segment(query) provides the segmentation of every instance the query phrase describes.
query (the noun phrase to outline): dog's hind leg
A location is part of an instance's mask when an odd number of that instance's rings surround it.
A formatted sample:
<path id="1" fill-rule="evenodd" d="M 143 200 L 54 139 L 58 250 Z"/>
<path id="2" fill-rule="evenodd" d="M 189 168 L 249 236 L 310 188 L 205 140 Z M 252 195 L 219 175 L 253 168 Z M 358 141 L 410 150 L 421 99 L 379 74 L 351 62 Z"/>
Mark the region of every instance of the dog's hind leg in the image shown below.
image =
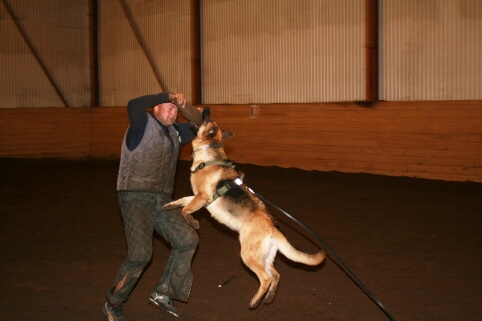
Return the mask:
<path id="1" fill-rule="evenodd" d="M 267 272 L 271 278 L 271 283 L 268 291 L 265 297 L 264 302 L 266 304 L 271 304 L 274 300 L 278 286 L 280 278 L 280 274 L 278 273 L 274 267 L 273 263 L 273 259 L 266 259 L 265 268 Z M 277 250 L 274 250 L 273 258 L 276 254 Z"/>
<path id="2" fill-rule="evenodd" d="M 255 295 L 252 299 L 249 305 L 250 309 L 256 309 L 265 293 L 267 292 L 271 282 L 271 278 L 268 273 L 264 270 L 264 266 L 261 262 L 248 259 L 245 260 L 243 259 L 246 265 L 256 274 L 258 278 L 260 283 L 260 287 Z"/>
<path id="3" fill-rule="evenodd" d="M 258 306 L 261 300 L 270 287 L 272 279 L 265 269 L 263 245 L 261 241 L 256 242 L 256 241 L 241 242 L 241 256 L 243 261 L 246 265 L 249 268 L 256 274 L 258 278 L 260 283 L 260 287 L 255 295 L 252 299 L 249 305 L 250 309 L 256 309 Z"/>

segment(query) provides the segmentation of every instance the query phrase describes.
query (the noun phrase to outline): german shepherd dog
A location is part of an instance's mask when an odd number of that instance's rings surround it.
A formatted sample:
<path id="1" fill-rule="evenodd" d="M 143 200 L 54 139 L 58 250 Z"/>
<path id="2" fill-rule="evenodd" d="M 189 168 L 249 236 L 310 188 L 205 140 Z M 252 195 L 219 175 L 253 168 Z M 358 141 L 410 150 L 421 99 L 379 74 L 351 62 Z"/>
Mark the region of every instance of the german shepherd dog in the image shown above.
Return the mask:
<path id="1" fill-rule="evenodd" d="M 257 308 L 265 293 L 264 303 L 268 304 L 273 302 L 280 278 L 279 274 L 275 269 L 273 263 L 278 250 L 292 261 L 314 266 L 319 264 L 326 258 L 326 252 L 322 250 L 315 254 L 307 254 L 294 248 L 277 228 L 264 203 L 242 183 L 241 174 L 236 171 L 232 163 L 228 160 L 224 151 L 222 141 L 234 135 L 229 131 L 221 131 L 215 122 L 211 120 L 209 106 L 202 111 L 203 122 L 200 126 L 196 138 L 192 141 L 193 153 L 193 160 L 190 179 L 194 196 L 184 197 L 166 204 L 162 209 L 167 210 L 183 207 L 182 213 L 188 224 L 198 229 L 200 224 L 193 218 L 192 214 L 204 206 L 217 221 L 238 232 L 241 246 L 241 257 L 243 261 L 258 277 L 260 284 L 259 289 L 251 301 L 249 307 L 253 309 Z"/>

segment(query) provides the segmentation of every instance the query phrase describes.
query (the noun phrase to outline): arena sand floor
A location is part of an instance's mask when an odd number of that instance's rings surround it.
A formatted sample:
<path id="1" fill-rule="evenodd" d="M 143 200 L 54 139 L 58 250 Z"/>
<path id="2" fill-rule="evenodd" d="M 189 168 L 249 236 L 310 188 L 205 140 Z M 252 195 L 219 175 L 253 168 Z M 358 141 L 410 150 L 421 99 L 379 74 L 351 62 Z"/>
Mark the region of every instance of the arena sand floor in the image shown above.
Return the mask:
<path id="1" fill-rule="evenodd" d="M 318 234 L 380 301 L 396 321 L 482 320 L 481 300 L 482 296 L 482 183 L 452 182 L 401 177 L 309 171 L 236 164 L 246 174 L 245 183 L 258 193 L 292 214 Z M 0 290 L 1 320 L 104 320 L 101 308 L 105 301 L 105 293 L 126 253 L 122 222 L 117 202 L 116 185 L 118 160 L 45 160 L 1 158 L 0 163 L 1 285 Z M 261 306 L 256 310 L 248 310 L 248 304 L 258 287 L 258 280 L 243 264 L 240 258 L 237 235 L 212 219 L 204 208 L 194 215 L 200 220 L 200 245 L 193 262 L 194 282 L 189 303 L 176 303 L 184 320 L 275 321 L 290 320 L 381 321 L 390 319 L 329 257 L 320 267 L 310 268 L 289 261 L 279 254 L 275 266 L 282 276 L 274 304 Z M 148 296 L 162 272 L 169 253 L 169 245 L 157 237 L 154 242 L 154 258 L 123 309 L 129 321 L 173 320 L 148 304 Z M 319 244 L 311 235 L 275 209 L 269 208 L 280 227 L 295 246 L 308 252 L 317 251 Z M 190 195 L 188 162 L 179 162 L 174 197 Z"/>

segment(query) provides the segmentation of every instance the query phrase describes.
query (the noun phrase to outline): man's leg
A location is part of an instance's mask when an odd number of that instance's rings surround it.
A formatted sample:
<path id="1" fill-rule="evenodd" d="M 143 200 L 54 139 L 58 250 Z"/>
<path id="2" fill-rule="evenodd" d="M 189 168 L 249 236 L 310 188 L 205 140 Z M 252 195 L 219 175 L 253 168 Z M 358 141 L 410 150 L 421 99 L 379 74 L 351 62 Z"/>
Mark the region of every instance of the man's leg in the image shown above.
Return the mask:
<path id="1" fill-rule="evenodd" d="M 151 259 L 152 255 L 152 245 L 153 219 L 157 202 L 157 194 L 137 192 L 119 192 L 119 203 L 124 221 L 126 241 L 128 248 L 128 256 L 119 269 L 112 287 L 107 294 L 107 301 L 113 305 L 122 305 L 127 299 L 138 280 L 142 272 Z"/>
<path id="2" fill-rule="evenodd" d="M 156 293 L 166 295 L 171 298 L 185 302 L 187 302 L 190 294 L 193 278 L 191 267 L 191 262 L 199 242 L 199 238 L 195 229 L 188 225 L 182 216 L 181 209 L 169 211 L 162 211 L 160 207 L 172 200 L 169 197 L 159 198 L 158 208 L 154 220 L 154 227 L 157 232 L 171 244 L 172 250 L 163 275 L 155 288 Z"/>

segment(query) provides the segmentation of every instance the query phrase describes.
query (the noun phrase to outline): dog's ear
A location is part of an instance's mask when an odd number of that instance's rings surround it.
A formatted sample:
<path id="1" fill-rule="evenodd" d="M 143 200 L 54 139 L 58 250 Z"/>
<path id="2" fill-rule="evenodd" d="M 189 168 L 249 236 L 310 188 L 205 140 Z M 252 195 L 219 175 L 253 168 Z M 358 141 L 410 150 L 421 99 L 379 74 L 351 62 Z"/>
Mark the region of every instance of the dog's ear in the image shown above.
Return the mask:
<path id="1" fill-rule="evenodd" d="M 210 108 L 211 107 L 207 106 L 203 109 L 202 114 L 202 120 L 203 122 L 207 120 L 210 120 Z"/>
<path id="2" fill-rule="evenodd" d="M 208 130 L 207 135 L 208 137 L 213 138 L 216 134 L 218 130 L 218 127 L 212 127 L 212 128 Z"/>
<path id="3" fill-rule="evenodd" d="M 235 135 L 231 132 L 227 131 L 223 131 L 222 134 L 222 140 L 225 140 L 234 136 Z"/>

